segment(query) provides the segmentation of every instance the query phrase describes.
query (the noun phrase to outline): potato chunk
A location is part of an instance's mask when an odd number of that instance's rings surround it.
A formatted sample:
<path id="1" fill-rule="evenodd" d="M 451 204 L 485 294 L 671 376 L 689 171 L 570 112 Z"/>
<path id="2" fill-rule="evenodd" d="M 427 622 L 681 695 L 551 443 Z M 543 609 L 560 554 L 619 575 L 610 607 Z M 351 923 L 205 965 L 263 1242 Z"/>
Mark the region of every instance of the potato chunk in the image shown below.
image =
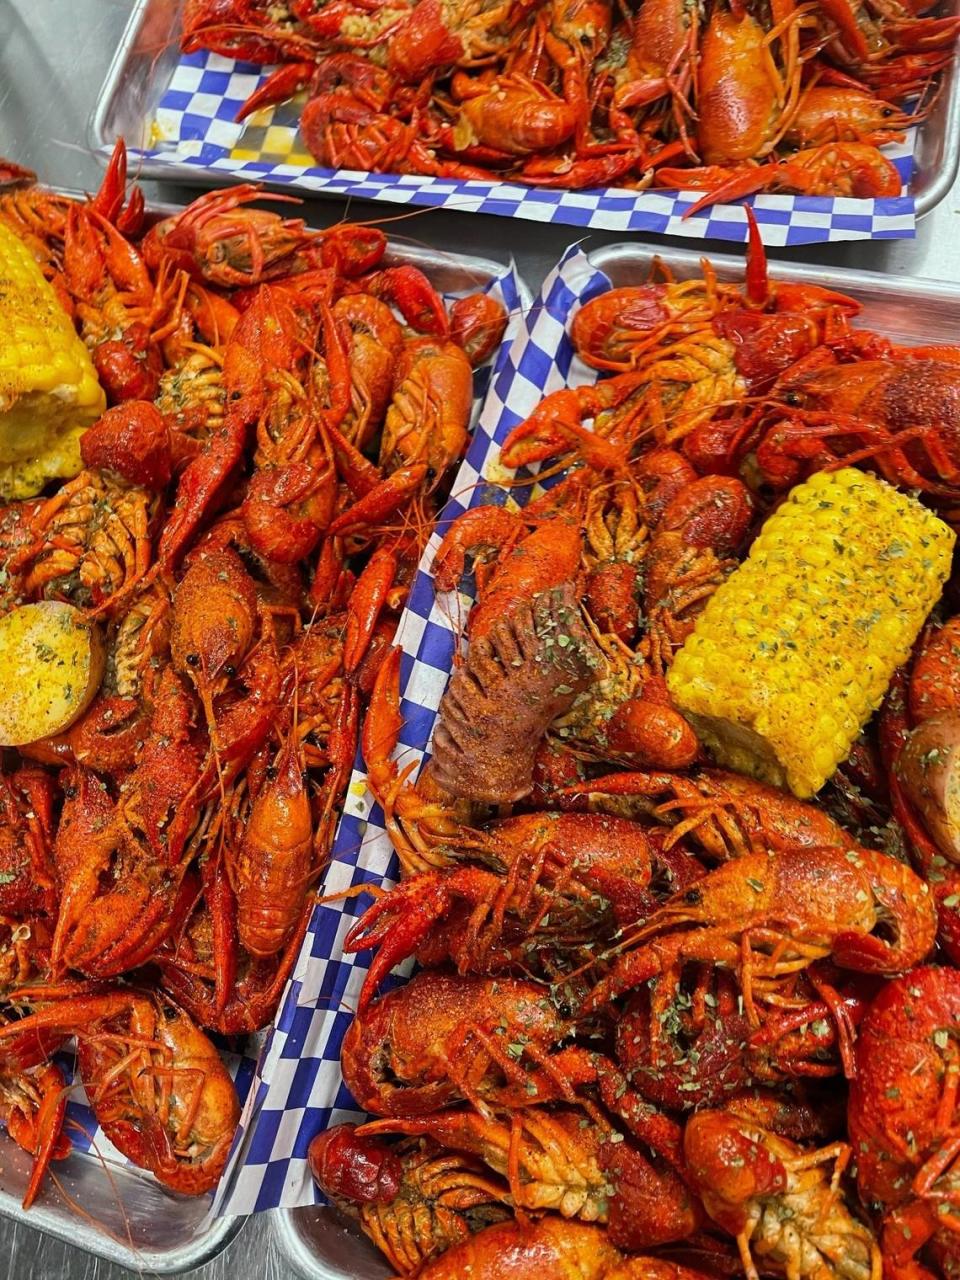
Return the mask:
<path id="1" fill-rule="evenodd" d="M 909 798 L 919 811 L 927 831 L 943 855 L 953 863 L 960 863 L 960 711 L 945 711 L 922 723 L 911 732 L 897 764 L 897 773 Z"/>
<path id="2" fill-rule="evenodd" d="M 104 667 L 104 644 L 97 626 L 86 620 L 80 610 L 66 603 L 47 601 L 18 607 L 0 619 L 0 745 L 14 746 L 29 743 L 67 729 L 87 709 L 101 683 Z"/>

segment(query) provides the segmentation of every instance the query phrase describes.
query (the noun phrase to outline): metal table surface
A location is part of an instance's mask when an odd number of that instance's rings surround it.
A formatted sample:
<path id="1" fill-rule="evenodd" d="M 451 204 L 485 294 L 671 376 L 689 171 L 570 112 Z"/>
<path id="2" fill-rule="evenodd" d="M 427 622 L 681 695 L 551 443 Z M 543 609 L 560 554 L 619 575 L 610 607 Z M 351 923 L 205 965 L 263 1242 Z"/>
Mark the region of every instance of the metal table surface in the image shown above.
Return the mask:
<path id="1" fill-rule="evenodd" d="M 0 154 L 32 167 L 50 184 L 92 190 L 98 185 L 102 167 L 85 145 L 87 121 L 128 15 L 126 0 L 0 0 Z M 403 220 L 397 230 L 436 246 L 499 258 L 511 253 L 533 290 L 577 232 L 570 228 L 433 210 Z M 919 227 L 915 241 L 857 242 L 770 254 L 889 273 L 960 281 L 960 180 L 949 195 Z M 132 1273 L 17 1223 L 0 1219 L 0 1280 L 71 1278 L 75 1280 L 121 1280 Z M 197 1280 L 277 1280 L 294 1274 L 278 1253 L 268 1214 L 251 1219 L 223 1254 L 193 1273 Z M 145 183 L 146 198 L 189 199 L 188 189 Z M 327 223 L 343 216 L 343 200 L 315 201 L 318 215 Z M 595 233 L 583 237 L 591 246 L 623 240 L 622 233 Z M 352 217 L 375 218 L 384 211 L 370 204 L 353 204 Z"/>

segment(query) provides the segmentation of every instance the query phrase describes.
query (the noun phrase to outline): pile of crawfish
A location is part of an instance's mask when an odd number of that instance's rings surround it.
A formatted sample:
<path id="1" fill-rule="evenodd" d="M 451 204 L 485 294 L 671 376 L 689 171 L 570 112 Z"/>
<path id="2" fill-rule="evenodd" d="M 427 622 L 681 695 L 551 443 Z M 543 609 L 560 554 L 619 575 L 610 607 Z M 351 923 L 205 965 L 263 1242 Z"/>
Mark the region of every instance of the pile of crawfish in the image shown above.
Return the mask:
<path id="1" fill-rule="evenodd" d="M 627 0 L 320 0 L 187 0 L 182 41 L 185 52 L 203 49 L 255 64 L 280 64 L 246 100 L 237 120 L 306 90 L 299 126 L 306 146 L 321 166 L 573 188 L 605 186 L 698 189 L 708 193 L 689 211 L 763 191 L 866 197 L 898 195 L 902 183 L 891 161 L 879 149 L 926 115 L 937 75 L 951 62 L 960 18 L 925 16 L 931 0 Z"/>
<path id="2" fill-rule="evenodd" d="M 50 493 L 0 509 L 3 606 L 58 599 L 81 609 L 101 628 L 108 652 L 103 684 L 86 713 L 63 733 L 4 754 L 0 783 L 0 985 L 5 1008 L 0 1036 L 0 1111 L 15 1139 L 37 1158 L 26 1202 L 34 1198 L 50 1158 L 66 1155 L 64 1078 L 52 1057 L 68 1037 L 76 1036 L 78 1074 L 100 1127 L 124 1154 L 179 1191 L 201 1193 L 220 1177 L 239 1115 L 235 1087 L 206 1031 L 237 1037 L 268 1025 L 301 944 L 356 748 L 359 716 L 389 644 L 445 479 L 466 444 L 473 394 L 472 368 L 498 345 L 507 320 L 501 304 L 479 293 L 446 305 L 418 268 L 384 264 L 385 236 L 375 228 L 341 224 L 323 231 L 247 206 L 256 189 L 212 192 L 146 230 L 142 196 L 125 192 L 125 154 L 120 143 L 99 193 L 83 203 L 29 185 L 0 195 L 0 215 L 29 243 L 89 346 L 110 406 L 81 439 L 83 471 Z"/>
<path id="3" fill-rule="evenodd" d="M 960 844 L 928 783 L 960 742 L 960 622 L 953 583 L 881 710 L 815 803 L 709 764 L 691 727 L 671 704 L 663 675 L 711 595 L 743 558 L 753 532 L 792 483 L 820 468 L 859 462 L 923 496 L 952 521 L 960 491 L 960 350 L 901 347 L 849 323 L 859 304 L 825 288 L 769 282 L 756 240 L 744 288 L 718 283 L 705 261 L 702 278 L 610 290 L 573 316 L 571 336 L 580 359 L 614 377 L 550 394 L 504 441 L 503 464 L 563 476 L 521 510 L 478 505 L 452 524 L 434 562 L 437 591 L 451 591 L 472 556 L 479 595 L 466 624 L 470 647 L 443 694 L 429 761 L 416 783 L 393 755 L 400 726 L 398 651 L 381 667 L 361 737 L 370 780 L 404 873 L 398 886 L 380 893 L 347 937 L 346 950 L 376 949 L 342 1053 L 343 1078 L 374 1120 L 317 1134 L 308 1155 L 319 1188 L 383 1250 L 395 1272 L 428 1280 L 547 1280 L 696 1280 L 696 1276 L 779 1275 L 796 1280 L 926 1280 L 960 1273 Z M 390 969 L 413 956 L 421 966 L 407 985 L 376 995 Z"/>

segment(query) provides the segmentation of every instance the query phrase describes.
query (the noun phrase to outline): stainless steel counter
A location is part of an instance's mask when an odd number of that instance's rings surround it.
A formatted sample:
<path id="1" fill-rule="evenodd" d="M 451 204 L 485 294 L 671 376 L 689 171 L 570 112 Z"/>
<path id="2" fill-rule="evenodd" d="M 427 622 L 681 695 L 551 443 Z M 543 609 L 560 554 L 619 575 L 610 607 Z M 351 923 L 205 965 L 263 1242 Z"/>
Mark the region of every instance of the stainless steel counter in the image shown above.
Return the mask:
<path id="1" fill-rule="evenodd" d="M 32 167 L 53 185 L 91 190 L 99 184 L 101 167 L 85 146 L 87 120 L 129 12 L 125 0 L 0 0 L 0 154 Z M 533 289 L 575 234 L 572 229 L 441 211 L 426 211 L 394 228 L 436 246 L 504 259 L 510 252 Z M 864 242 L 782 252 L 786 257 L 960 282 L 960 182 L 920 227 L 915 241 Z M 130 1273 L 21 1225 L 0 1219 L 0 1280 L 49 1280 L 69 1276 L 73 1280 L 121 1280 Z M 293 1274 L 281 1258 L 273 1238 L 269 1213 L 252 1219 L 221 1256 L 192 1274 L 200 1280 L 276 1280 Z M 343 216 L 342 200 L 316 201 L 319 218 L 331 222 Z M 187 191 L 145 183 L 147 198 L 183 198 Z M 359 219 L 383 216 L 383 207 L 354 203 L 351 214 Z M 620 234 L 594 233 L 583 238 L 592 246 L 623 240 Z"/>

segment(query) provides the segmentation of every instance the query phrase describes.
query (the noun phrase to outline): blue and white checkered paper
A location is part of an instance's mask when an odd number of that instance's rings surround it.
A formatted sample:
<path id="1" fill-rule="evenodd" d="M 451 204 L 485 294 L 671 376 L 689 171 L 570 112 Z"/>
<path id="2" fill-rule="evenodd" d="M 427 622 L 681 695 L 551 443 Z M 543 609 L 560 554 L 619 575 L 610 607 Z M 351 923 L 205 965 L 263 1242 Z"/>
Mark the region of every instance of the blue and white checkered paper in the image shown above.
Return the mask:
<path id="1" fill-rule="evenodd" d="M 472 181 L 327 169 L 316 166 L 296 136 L 298 108 L 287 103 L 238 126 L 233 119 L 243 102 L 271 71 L 203 51 L 182 57 L 156 112 L 149 157 L 152 161 L 204 171 L 229 179 L 296 186 L 307 191 L 378 200 L 395 205 L 420 205 L 580 227 L 745 242 L 747 218 L 741 205 L 717 205 L 684 221 L 683 217 L 700 193 L 608 188 L 574 191 L 534 188 L 508 181 Z M 762 194 L 752 200 L 765 244 L 772 246 L 799 245 L 842 240 L 912 238 L 915 234 L 914 201 L 905 191 L 911 174 L 915 132 L 911 129 L 905 142 L 884 148 L 902 176 L 904 194 L 883 200 Z"/>
<path id="2" fill-rule="evenodd" d="M 362 1116 L 346 1089 L 340 1071 L 340 1048 L 368 967 L 369 955 L 344 956 L 343 938 L 372 899 L 364 895 L 317 906 L 249 1094 L 231 1159 L 215 1200 L 215 1211 L 229 1215 L 314 1203 L 317 1197 L 306 1164 L 307 1145 L 318 1130 Z M 443 531 L 465 508 L 507 496 L 494 486 L 500 442 L 509 428 L 525 417 L 546 391 L 565 384 L 572 354 L 563 329 L 571 306 L 585 298 L 589 276 L 594 292 L 610 285 L 579 253 L 546 283 L 553 290 L 524 314 L 518 279 L 512 270 L 491 286 L 512 314 L 506 337 L 492 367 L 477 371 L 475 383 L 476 422 L 472 442 L 418 570 L 398 629 L 397 642 L 402 648 L 402 762 L 423 757 L 452 664 L 461 622 L 471 601 L 464 595 L 436 599 L 429 569 Z M 397 868 L 379 810 L 368 793 L 361 761 L 357 761 L 320 893 L 335 894 L 363 884 L 389 885 L 397 879 Z M 584 369 L 584 382 L 595 377 Z"/>

